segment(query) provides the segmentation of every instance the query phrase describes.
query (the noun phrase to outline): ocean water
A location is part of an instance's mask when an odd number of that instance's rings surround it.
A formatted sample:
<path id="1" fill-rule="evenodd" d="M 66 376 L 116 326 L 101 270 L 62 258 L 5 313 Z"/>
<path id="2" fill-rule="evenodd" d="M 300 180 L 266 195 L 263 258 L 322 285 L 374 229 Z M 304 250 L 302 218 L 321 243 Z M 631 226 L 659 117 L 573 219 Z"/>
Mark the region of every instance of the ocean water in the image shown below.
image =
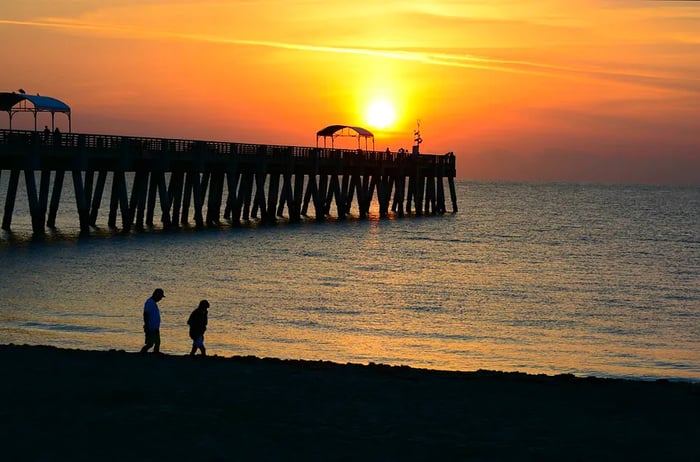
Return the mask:
<path id="1" fill-rule="evenodd" d="M 97 223 L 103 227 L 88 237 L 78 238 L 74 204 L 65 199 L 59 212 L 58 231 L 38 240 L 30 238 L 31 224 L 24 215 L 26 196 L 19 195 L 12 233 L 0 233 L 0 343 L 45 344 L 71 348 L 138 350 L 142 344 L 142 306 L 155 287 L 163 287 L 167 296 L 161 303 L 163 352 L 186 355 L 190 347 L 185 319 L 201 298 L 211 302 L 206 344 L 211 354 L 376 363 L 449 370 L 484 369 L 536 373 L 645 379 L 667 378 L 700 381 L 700 187 L 574 184 L 488 183 L 457 181 L 459 213 L 428 217 L 351 219 L 270 226 L 249 226 L 167 232 L 157 229 L 125 235 L 106 231 L 106 207 Z M 0 176 L 0 201 L 4 205 L 8 175 Z"/>

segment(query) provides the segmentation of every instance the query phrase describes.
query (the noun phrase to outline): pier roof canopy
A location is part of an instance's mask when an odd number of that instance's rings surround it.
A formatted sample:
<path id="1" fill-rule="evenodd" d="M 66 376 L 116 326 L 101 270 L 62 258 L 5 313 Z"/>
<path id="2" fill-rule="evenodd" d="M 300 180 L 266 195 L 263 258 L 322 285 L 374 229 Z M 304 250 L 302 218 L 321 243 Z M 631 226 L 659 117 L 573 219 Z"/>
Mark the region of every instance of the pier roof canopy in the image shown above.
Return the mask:
<path id="1" fill-rule="evenodd" d="M 70 113 L 70 107 L 62 101 L 52 97 L 10 92 L 2 92 L 0 95 L 0 110 L 7 111 L 11 111 L 15 105 L 23 101 L 28 101 L 32 103 L 35 109 L 27 109 L 30 111 L 55 112 Z M 16 108 L 13 110 L 23 110 L 20 108 Z"/>
<path id="2" fill-rule="evenodd" d="M 330 125 L 317 132 L 317 137 L 324 136 L 333 136 L 336 132 L 341 131 L 346 128 L 355 131 L 359 136 L 364 137 L 373 137 L 374 135 L 368 130 L 360 127 L 344 125 Z"/>
<path id="3" fill-rule="evenodd" d="M 9 113 L 10 129 L 12 129 L 12 121 L 13 117 L 16 113 L 29 112 L 34 114 L 34 129 L 37 130 L 37 114 L 40 112 L 47 112 L 51 114 L 52 128 L 54 128 L 54 117 L 55 113 L 63 113 L 67 115 L 69 123 L 69 131 L 71 131 L 70 127 L 71 123 L 71 109 L 67 104 L 53 97 L 27 94 L 22 89 L 18 92 L 0 92 L 0 110 Z M 31 106 L 26 104 L 27 101 L 31 103 Z"/>
<path id="4" fill-rule="evenodd" d="M 345 125 L 330 125 L 318 131 L 316 137 L 316 143 L 318 147 L 318 137 L 324 137 L 324 148 L 326 138 L 331 137 L 332 147 L 334 144 L 334 138 L 337 136 L 358 136 L 358 147 L 359 149 L 361 137 L 365 139 L 365 147 L 367 147 L 367 139 L 372 139 L 373 149 L 374 147 L 374 134 L 368 130 L 361 127 Z M 350 135 L 344 134 L 346 129 L 355 132 L 357 135 Z"/>

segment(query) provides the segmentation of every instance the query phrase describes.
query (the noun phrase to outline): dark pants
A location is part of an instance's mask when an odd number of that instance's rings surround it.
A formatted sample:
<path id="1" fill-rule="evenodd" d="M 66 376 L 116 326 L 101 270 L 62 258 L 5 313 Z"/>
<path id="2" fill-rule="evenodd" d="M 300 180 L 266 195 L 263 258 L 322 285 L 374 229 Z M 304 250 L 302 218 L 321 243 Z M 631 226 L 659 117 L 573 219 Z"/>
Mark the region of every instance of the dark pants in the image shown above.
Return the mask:
<path id="1" fill-rule="evenodd" d="M 154 347 L 154 352 L 158 354 L 160 347 L 160 338 L 159 329 L 151 330 L 144 327 L 145 337 L 145 345 L 142 347 L 141 352 L 144 353 L 148 351 L 152 347 Z"/>

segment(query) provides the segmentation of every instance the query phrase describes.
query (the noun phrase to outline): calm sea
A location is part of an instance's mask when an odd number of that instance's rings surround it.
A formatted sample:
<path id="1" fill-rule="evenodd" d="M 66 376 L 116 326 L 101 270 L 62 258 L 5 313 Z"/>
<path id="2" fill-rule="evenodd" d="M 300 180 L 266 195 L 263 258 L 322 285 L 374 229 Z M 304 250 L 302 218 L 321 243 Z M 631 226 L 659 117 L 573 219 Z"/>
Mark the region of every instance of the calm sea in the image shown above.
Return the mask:
<path id="1" fill-rule="evenodd" d="M 40 241 L 29 239 L 31 225 L 24 215 L 26 195 L 19 200 L 11 234 L 0 234 L 0 336 L 2 343 L 43 344 L 82 349 L 122 349 L 135 352 L 142 344 L 142 306 L 155 287 L 163 287 L 167 296 L 161 303 L 163 352 L 183 355 L 190 350 L 185 319 L 201 298 L 212 303 L 206 343 L 211 354 L 328 360 L 336 362 L 377 363 L 449 370 L 484 369 L 604 377 L 700 379 L 700 187 L 461 182 L 457 184 L 460 213 L 441 216 L 317 222 L 168 232 L 156 230 L 125 235 L 98 229 L 88 238 L 77 238 L 75 203 L 63 201 L 58 220 L 59 232 Z M 4 205 L 8 174 L 0 178 L 0 203 Z M 106 208 L 98 220 L 106 229 Z"/>

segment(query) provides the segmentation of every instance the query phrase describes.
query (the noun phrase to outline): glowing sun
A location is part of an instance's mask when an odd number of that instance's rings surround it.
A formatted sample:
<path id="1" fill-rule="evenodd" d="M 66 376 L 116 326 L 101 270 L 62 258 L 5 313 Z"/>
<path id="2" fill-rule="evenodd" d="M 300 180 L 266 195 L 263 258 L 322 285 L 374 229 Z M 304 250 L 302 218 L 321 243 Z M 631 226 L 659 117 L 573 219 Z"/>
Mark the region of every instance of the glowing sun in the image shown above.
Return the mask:
<path id="1" fill-rule="evenodd" d="M 381 129 L 386 128 L 393 124 L 396 118 L 396 112 L 394 106 L 387 100 L 382 99 L 373 101 L 366 109 L 366 120 L 370 126 Z"/>

